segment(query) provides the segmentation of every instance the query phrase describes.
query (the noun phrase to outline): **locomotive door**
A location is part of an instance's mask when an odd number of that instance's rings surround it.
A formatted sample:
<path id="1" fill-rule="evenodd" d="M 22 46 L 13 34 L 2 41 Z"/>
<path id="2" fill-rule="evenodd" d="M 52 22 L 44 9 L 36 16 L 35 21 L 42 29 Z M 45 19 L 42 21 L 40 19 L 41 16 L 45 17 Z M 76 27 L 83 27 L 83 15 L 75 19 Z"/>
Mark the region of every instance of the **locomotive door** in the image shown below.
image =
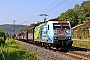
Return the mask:
<path id="1" fill-rule="evenodd" d="M 47 38 L 47 36 L 46 25 L 42 27 L 42 33 L 41 36 L 42 34 L 42 39 L 46 40 Z"/>

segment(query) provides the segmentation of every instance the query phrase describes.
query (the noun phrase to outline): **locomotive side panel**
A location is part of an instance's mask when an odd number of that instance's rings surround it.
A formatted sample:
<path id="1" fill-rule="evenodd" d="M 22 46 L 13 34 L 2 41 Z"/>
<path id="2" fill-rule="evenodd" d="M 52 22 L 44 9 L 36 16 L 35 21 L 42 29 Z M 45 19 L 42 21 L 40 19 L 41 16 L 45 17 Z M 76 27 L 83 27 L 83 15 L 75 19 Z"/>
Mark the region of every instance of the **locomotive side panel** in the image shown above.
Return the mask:
<path id="1" fill-rule="evenodd" d="M 53 29 L 53 21 L 49 21 L 47 24 L 47 39 L 48 43 L 53 43 L 53 38 L 54 34 Z"/>
<path id="2" fill-rule="evenodd" d="M 40 25 L 36 27 L 35 26 L 34 33 L 34 41 L 45 42 L 49 41 L 48 40 L 47 33 L 47 23 L 44 23 Z"/>
<path id="3" fill-rule="evenodd" d="M 34 32 L 34 41 L 40 41 L 40 27 L 35 27 Z"/>

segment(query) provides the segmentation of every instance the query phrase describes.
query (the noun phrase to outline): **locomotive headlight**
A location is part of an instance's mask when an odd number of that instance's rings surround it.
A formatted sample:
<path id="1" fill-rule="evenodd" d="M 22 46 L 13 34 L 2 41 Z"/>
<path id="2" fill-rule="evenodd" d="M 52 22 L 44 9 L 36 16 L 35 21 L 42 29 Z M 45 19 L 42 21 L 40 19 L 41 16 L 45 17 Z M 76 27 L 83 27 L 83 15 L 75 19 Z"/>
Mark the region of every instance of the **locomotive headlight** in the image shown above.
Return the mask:
<path id="1" fill-rule="evenodd" d="M 57 35 L 57 33 L 54 33 L 54 35 Z"/>
<path id="2" fill-rule="evenodd" d="M 70 33 L 70 30 L 66 30 L 66 33 Z"/>
<path id="3" fill-rule="evenodd" d="M 54 35 L 57 35 L 57 30 L 54 30 Z"/>
<path id="4" fill-rule="evenodd" d="M 54 40 L 58 40 L 58 37 L 54 37 Z"/>
<path id="5" fill-rule="evenodd" d="M 68 35 L 67 40 L 71 40 L 71 37 L 69 36 Z"/>

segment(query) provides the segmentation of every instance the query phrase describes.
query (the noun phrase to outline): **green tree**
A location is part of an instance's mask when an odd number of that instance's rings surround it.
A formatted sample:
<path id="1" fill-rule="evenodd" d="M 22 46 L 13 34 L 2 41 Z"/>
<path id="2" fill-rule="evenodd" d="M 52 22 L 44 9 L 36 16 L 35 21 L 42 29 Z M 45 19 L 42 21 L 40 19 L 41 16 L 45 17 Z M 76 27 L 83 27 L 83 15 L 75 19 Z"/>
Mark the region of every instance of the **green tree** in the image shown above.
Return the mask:
<path id="1" fill-rule="evenodd" d="M 69 9 L 65 12 L 61 13 L 58 19 L 61 20 L 59 19 L 64 20 L 69 20 L 71 23 L 72 27 L 78 24 L 82 24 L 85 23 L 90 22 L 90 1 L 84 1 L 81 5 L 80 7 L 79 4 L 76 4 L 73 9 Z"/>
<path id="2" fill-rule="evenodd" d="M 80 7 L 79 4 L 76 4 L 73 9 L 73 12 L 74 10 L 76 14 L 77 13 L 80 11 Z"/>
<path id="3" fill-rule="evenodd" d="M 74 9 L 68 9 L 65 13 L 61 13 L 61 14 L 59 18 L 59 19 L 66 20 L 70 21 L 70 22 L 72 26 L 72 27 L 76 25 L 77 25 L 78 21 L 78 19 L 77 21 L 78 17 L 77 14 L 72 10 Z"/>
<path id="4" fill-rule="evenodd" d="M 5 41 L 8 36 L 7 32 L 6 34 L 0 27 L 0 45 L 3 43 L 5 43 Z"/>
<path id="5" fill-rule="evenodd" d="M 81 4 L 80 9 L 81 10 L 77 13 L 79 20 L 79 24 L 81 24 L 89 22 L 90 12 L 90 7 L 89 9 L 90 5 L 90 1 L 85 1 Z"/>

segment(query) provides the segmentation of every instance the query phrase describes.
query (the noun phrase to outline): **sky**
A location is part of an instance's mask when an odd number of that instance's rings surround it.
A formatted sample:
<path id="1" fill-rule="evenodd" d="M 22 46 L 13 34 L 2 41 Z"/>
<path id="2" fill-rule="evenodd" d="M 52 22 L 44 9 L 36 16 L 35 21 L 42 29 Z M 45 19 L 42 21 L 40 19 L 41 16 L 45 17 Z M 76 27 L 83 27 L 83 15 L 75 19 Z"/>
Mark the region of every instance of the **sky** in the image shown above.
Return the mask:
<path id="1" fill-rule="evenodd" d="M 0 25 L 3 24 L 14 24 L 12 23 L 18 24 L 29 25 L 33 23 L 37 23 L 38 21 L 42 22 L 44 20 L 45 16 L 38 16 L 42 14 L 46 14 L 49 16 L 46 16 L 47 20 L 55 18 L 59 16 L 60 16 L 60 14 L 71 8 L 75 8 L 73 7 L 77 4 L 81 5 L 82 2 L 86 0 L 0 0 Z M 65 3 L 62 3 L 63 2 Z M 14 22 L 15 21 L 17 22 Z"/>

